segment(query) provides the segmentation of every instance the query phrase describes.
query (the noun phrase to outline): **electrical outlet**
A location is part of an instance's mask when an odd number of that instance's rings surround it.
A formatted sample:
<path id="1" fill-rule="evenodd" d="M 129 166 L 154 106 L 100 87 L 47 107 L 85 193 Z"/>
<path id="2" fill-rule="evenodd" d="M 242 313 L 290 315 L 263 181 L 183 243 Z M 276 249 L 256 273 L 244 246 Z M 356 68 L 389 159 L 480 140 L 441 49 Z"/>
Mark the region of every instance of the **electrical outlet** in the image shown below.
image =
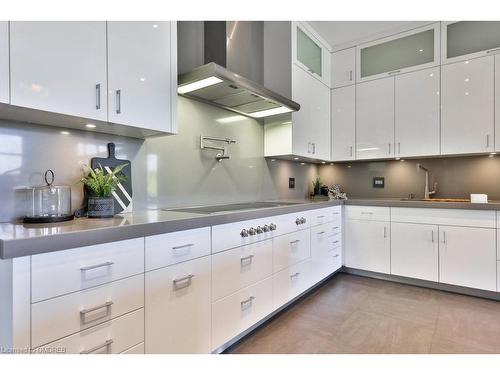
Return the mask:
<path id="1" fill-rule="evenodd" d="M 373 188 L 384 188 L 385 186 L 385 178 L 383 177 L 374 177 L 373 180 Z"/>
<path id="2" fill-rule="evenodd" d="M 294 177 L 290 177 L 289 180 L 289 189 L 295 189 L 295 179 Z"/>

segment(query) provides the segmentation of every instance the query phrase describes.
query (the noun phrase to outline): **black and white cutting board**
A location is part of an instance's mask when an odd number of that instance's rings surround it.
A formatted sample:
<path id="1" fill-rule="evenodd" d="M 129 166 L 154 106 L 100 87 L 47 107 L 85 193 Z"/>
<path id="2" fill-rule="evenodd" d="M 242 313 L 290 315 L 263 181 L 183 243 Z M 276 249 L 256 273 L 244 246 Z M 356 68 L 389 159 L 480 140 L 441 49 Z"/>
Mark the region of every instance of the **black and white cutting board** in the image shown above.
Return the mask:
<path id="1" fill-rule="evenodd" d="M 127 164 L 120 173 L 126 177 L 126 180 L 119 185 L 115 192 L 113 192 L 113 197 L 115 202 L 114 207 L 114 213 L 116 214 L 124 211 L 128 212 L 132 210 L 132 186 L 131 163 L 129 160 L 115 158 L 115 143 L 108 143 L 108 158 L 91 158 L 91 168 L 95 170 L 100 165 L 104 168 L 105 172 L 111 173 L 118 165 Z"/>

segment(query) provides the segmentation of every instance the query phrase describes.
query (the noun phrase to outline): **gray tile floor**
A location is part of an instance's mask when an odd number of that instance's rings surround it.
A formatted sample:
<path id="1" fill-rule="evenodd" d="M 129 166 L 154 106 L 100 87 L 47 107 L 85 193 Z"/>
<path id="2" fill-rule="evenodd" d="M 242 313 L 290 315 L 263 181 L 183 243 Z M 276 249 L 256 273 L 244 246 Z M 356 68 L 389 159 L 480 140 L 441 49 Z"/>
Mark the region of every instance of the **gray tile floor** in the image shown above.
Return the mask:
<path id="1" fill-rule="evenodd" d="M 325 285 L 240 343 L 237 347 L 232 348 L 231 353 L 241 354 L 250 353 L 431 353 L 500 353 L 500 302 L 483 299 L 351 275 L 339 274 Z"/>

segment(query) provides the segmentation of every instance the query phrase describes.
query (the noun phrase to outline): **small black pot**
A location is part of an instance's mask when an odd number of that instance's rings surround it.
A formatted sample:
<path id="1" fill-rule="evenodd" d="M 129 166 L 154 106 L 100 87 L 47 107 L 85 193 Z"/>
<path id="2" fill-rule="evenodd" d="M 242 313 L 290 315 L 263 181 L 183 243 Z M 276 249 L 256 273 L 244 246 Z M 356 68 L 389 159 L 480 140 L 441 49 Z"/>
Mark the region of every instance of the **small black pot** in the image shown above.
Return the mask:
<path id="1" fill-rule="evenodd" d="M 105 197 L 107 198 L 99 197 L 88 197 L 88 211 L 87 216 L 90 218 L 112 218 L 114 215 L 114 201 L 113 197 Z"/>
<path id="2" fill-rule="evenodd" d="M 321 187 L 318 188 L 314 187 L 314 193 L 315 197 L 317 195 L 321 195 Z"/>

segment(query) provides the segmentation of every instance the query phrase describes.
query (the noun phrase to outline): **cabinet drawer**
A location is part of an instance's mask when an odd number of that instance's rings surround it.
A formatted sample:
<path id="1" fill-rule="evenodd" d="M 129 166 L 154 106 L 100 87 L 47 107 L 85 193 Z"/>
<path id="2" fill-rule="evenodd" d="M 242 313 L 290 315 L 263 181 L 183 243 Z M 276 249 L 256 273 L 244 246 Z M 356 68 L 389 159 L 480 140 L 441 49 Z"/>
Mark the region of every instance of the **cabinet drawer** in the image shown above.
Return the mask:
<path id="1" fill-rule="evenodd" d="M 310 225 L 315 226 L 330 222 L 336 222 L 341 223 L 341 205 L 333 207 L 310 211 L 308 216 L 310 217 Z"/>
<path id="2" fill-rule="evenodd" d="M 370 220 L 381 221 L 390 221 L 391 214 L 389 213 L 391 212 L 389 207 L 367 206 L 345 206 L 346 215 L 346 219 Z"/>
<path id="3" fill-rule="evenodd" d="M 144 275 L 135 276 L 56 298 L 32 304 L 32 344 L 34 348 L 44 344 L 104 322 L 140 308 L 144 306 Z"/>
<path id="4" fill-rule="evenodd" d="M 312 285 L 311 278 L 311 263 L 309 259 L 281 271 L 273 275 L 273 289 L 274 307 L 278 308 L 285 304 L 306 290 Z"/>
<path id="5" fill-rule="evenodd" d="M 273 240 L 266 240 L 216 254 L 212 256 L 212 300 L 217 300 L 268 277 L 272 274 L 273 250 Z"/>
<path id="6" fill-rule="evenodd" d="M 211 295 L 211 258 L 208 256 L 153 271 L 146 272 L 145 303 L 147 315 L 145 324 L 146 328 L 146 354 L 181 354 L 185 353 L 194 354 L 210 353 Z"/>
<path id="7" fill-rule="evenodd" d="M 281 270 L 310 257 L 310 229 L 307 229 L 274 238 L 273 259 L 273 271 L 276 272 Z"/>
<path id="8" fill-rule="evenodd" d="M 218 348 L 259 321 L 272 312 L 273 304 L 273 296 L 272 279 L 271 277 L 222 299 L 212 304 L 212 351 Z"/>
<path id="9" fill-rule="evenodd" d="M 221 251 L 246 245 L 256 242 L 272 238 L 274 236 L 282 233 L 283 229 L 281 224 L 277 222 L 277 216 L 273 216 L 271 217 L 264 217 L 264 218 L 217 225 L 212 227 L 212 253 L 216 253 Z M 266 225 L 269 227 L 272 223 L 276 226 L 276 230 L 253 234 L 255 235 L 242 236 L 242 230 L 258 229 L 258 227 L 262 228 Z"/>
<path id="10" fill-rule="evenodd" d="M 32 256 L 32 303 L 61 295 L 92 287 L 144 272 L 144 238 L 138 238 L 129 240 L 96 245 Z"/>
<path id="11" fill-rule="evenodd" d="M 182 231 L 169 233 L 146 237 L 145 240 L 146 262 L 146 270 L 151 270 L 178 263 L 203 256 L 210 254 L 211 246 L 210 227 Z"/>
<path id="12" fill-rule="evenodd" d="M 140 309 L 120 317 L 98 325 L 62 339 L 51 343 L 45 346 L 34 349 L 33 352 L 39 354 L 50 354 L 54 353 L 75 354 L 118 354 L 144 341 L 144 309 Z"/>
<path id="13" fill-rule="evenodd" d="M 278 216 L 276 220 L 279 229 L 275 235 L 275 236 L 290 233 L 310 227 L 311 219 L 311 211 L 302 211 L 294 213 L 283 215 Z"/>
<path id="14" fill-rule="evenodd" d="M 120 353 L 121 354 L 144 354 L 145 352 L 145 347 L 144 343 L 141 343 L 137 345 Z"/>
<path id="15" fill-rule="evenodd" d="M 448 225 L 470 227 L 495 228 L 496 224 L 495 211 L 483 210 L 438 209 L 420 208 L 409 208 L 393 207 L 391 211 L 392 222 L 420 223 L 427 224 Z"/>

